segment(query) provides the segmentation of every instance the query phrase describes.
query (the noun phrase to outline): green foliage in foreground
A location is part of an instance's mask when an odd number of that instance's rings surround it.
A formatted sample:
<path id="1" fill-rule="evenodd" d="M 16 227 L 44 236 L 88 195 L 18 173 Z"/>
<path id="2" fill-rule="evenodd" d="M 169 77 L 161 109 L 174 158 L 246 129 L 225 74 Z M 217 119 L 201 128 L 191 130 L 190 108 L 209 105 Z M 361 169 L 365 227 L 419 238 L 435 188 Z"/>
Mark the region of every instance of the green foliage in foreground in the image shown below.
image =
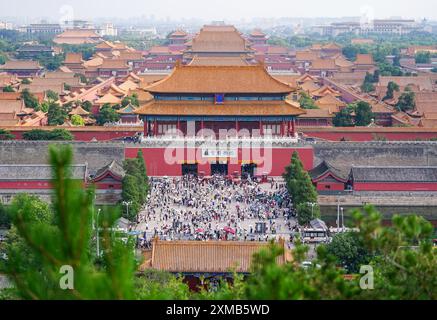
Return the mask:
<path id="1" fill-rule="evenodd" d="M 51 223 L 35 217 L 34 211 L 20 205 L 12 206 L 10 212 L 14 226 L 17 231 L 16 237 L 21 240 L 12 243 L 7 250 L 8 259 L 1 266 L 1 271 L 9 275 L 16 287 L 18 299 L 130 299 L 134 298 L 134 264 L 133 250 L 113 237 L 110 228 L 114 223 L 117 217 L 114 213 L 106 212 L 102 213 L 99 220 L 100 232 L 104 254 L 102 259 L 104 267 L 95 265 L 94 260 L 89 250 L 92 237 L 93 206 L 95 196 L 93 190 L 83 190 L 79 181 L 71 180 L 69 170 L 72 158 L 72 152 L 70 147 L 63 147 L 57 150 L 52 147 L 49 152 L 54 175 L 53 222 Z M 63 266 L 71 266 L 74 271 L 74 290 L 62 290 L 60 285 L 63 275 L 59 272 Z M 16 250 L 14 243 L 20 243 L 25 250 Z M 30 257 L 32 261 L 31 265 L 26 264 Z"/>
<path id="2" fill-rule="evenodd" d="M 117 217 L 116 213 L 102 212 L 99 225 L 103 255 L 100 260 L 94 257 L 91 249 L 97 229 L 93 228 L 94 194 L 93 190 L 83 190 L 79 183 L 68 179 L 72 155 L 69 146 L 58 150 L 51 148 L 50 153 L 51 162 L 54 166 L 54 195 L 53 204 L 50 208 L 39 200 L 28 196 L 23 196 L 11 206 L 10 211 L 13 224 L 7 243 L 1 248 L 8 256 L 8 260 L 0 260 L 0 271 L 10 276 L 16 288 L 0 293 L 0 298 L 39 299 L 223 299 L 231 300 L 250 299 L 410 299 L 437 299 L 437 252 L 432 246 L 433 226 L 419 216 L 394 216 L 391 227 L 383 226 L 381 216 L 371 205 L 353 213 L 354 224 L 360 231 L 356 233 L 339 236 L 332 245 L 317 247 L 317 258 L 310 267 L 303 268 L 302 264 L 307 258 L 308 247 L 299 245 L 292 251 L 293 261 L 283 264 L 276 263 L 285 250 L 273 244 L 254 255 L 251 275 L 244 279 L 236 274 L 232 284 L 223 281 L 216 290 L 191 292 L 181 279 L 163 272 L 148 271 L 135 276 L 136 265 L 130 240 L 124 244 L 109 231 Z M 349 281 L 344 278 L 345 271 L 341 266 L 354 263 L 357 270 L 360 263 L 372 265 L 374 272 L 374 290 L 362 290 L 358 284 L 360 279 Z M 62 275 L 58 272 L 64 264 L 74 267 L 74 290 L 62 290 L 59 285 Z M 335 246 L 340 246 L 343 250 L 335 250 Z"/>

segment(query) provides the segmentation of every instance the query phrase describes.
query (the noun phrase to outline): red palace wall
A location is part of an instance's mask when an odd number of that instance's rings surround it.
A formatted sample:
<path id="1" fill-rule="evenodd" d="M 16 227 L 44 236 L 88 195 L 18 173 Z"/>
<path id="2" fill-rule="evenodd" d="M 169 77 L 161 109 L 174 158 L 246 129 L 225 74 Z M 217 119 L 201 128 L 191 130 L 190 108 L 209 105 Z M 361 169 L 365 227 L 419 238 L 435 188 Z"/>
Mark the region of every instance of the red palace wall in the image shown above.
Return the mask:
<path id="1" fill-rule="evenodd" d="M 425 191 L 437 191 L 437 183 L 390 183 L 354 183 L 354 191 L 410 191 L 414 192 Z"/>
<path id="2" fill-rule="evenodd" d="M 85 142 L 92 141 L 94 138 L 98 141 L 108 141 L 113 140 L 118 138 L 129 137 L 133 136 L 138 132 L 142 132 L 143 130 L 139 130 L 125 129 L 121 128 L 118 130 L 112 130 L 107 128 L 103 128 L 100 130 L 81 128 L 81 130 L 71 130 L 69 127 L 64 129 L 70 129 L 70 131 L 73 135 L 76 141 L 81 141 Z M 23 139 L 23 133 L 24 133 L 33 129 L 44 129 L 42 128 L 55 129 L 48 127 L 33 127 L 26 130 L 19 130 L 15 129 L 10 130 L 12 134 L 16 136 L 16 139 L 21 140 Z"/>
<path id="3" fill-rule="evenodd" d="M 313 160 L 314 156 L 312 147 L 307 147 L 303 148 L 273 148 L 271 155 L 258 150 L 242 149 L 238 149 L 238 160 L 234 159 L 228 159 L 228 173 L 231 174 L 235 172 L 241 173 L 241 165 L 250 162 L 257 164 L 258 168 L 256 174 L 259 175 L 266 173 L 270 176 L 281 176 L 284 172 L 286 166 L 290 163 L 292 155 L 294 151 L 298 152 L 303 163 L 305 169 L 309 170 L 313 168 Z M 203 172 L 206 176 L 211 175 L 211 166 L 209 161 L 215 160 L 202 158 L 200 152 L 196 157 L 194 149 L 185 149 L 180 148 L 172 153 L 172 164 L 165 160 L 166 148 L 142 148 L 148 173 L 151 176 L 182 176 L 182 164 L 187 163 L 198 163 L 198 172 Z M 125 158 L 136 158 L 139 148 L 125 148 Z M 271 157 L 271 169 L 268 163 Z"/>
<path id="4" fill-rule="evenodd" d="M 51 183 L 47 181 L 1 181 L 0 184 L 0 189 L 8 189 L 15 190 L 13 189 L 25 190 L 46 189 L 51 189 Z"/>
<path id="5" fill-rule="evenodd" d="M 326 183 L 321 182 L 317 183 L 317 191 L 344 191 L 345 189 L 345 184 L 343 183 Z"/>
<path id="6" fill-rule="evenodd" d="M 408 141 L 437 139 L 437 128 L 401 128 L 397 127 L 387 128 L 343 128 L 321 127 L 298 127 L 298 131 L 309 137 L 319 138 L 329 141 L 340 141 L 343 139 L 354 142 L 361 142 L 382 140 L 393 141 Z M 131 136 L 144 132 L 144 127 L 138 127 L 74 127 L 65 129 L 70 130 L 74 136 L 76 141 L 90 141 L 94 138 L 100 141 L 108 141 L 119 138 Z M 24 132 L 35 129 L 50 130 L 55 129 L 55 127 L 5 127 L 15 135 L 17 139 L 21 140 Z"/>
<path id="7" fill-rule="evenodd" d="M 344 140 L 354 142 L 363 142 L 383 140 L 392 141 L 408 141 L 437 139 L 437 130 L 433 129 L 411 128 L 312 128 L 298 127 L 298 132 L 302 132 L 309 137 L 318 138 L 330 141 L 340 141 Z"/>

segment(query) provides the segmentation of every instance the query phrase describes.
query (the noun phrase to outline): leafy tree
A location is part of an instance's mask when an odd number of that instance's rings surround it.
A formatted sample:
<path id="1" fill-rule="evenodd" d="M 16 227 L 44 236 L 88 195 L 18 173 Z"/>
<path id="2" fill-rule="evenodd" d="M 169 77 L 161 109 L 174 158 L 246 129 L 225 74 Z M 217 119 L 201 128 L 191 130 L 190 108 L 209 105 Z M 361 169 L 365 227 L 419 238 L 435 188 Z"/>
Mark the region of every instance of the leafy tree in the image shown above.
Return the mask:
<path id="1" fill-rule="evenodd" d="M 179 279 L 176 279 L 172 274 L 165 272 L 154 270 L 147 270 L 141 274 L 135 282 L 136 299 L 141 300 L 189 300 L 191 296 L 188 286 Z"/>
<path id="2" fill-rule="evenodd" d="M 31 84 L 31 83 L 30 79 L 26 78 L 22 80 L 21 83 L 22 84 L 26 85 Z"/>
<path id="3" fill-rule="evenodd" d="M 92 107 L 92 103 L 89 101 L 84 101 L 81 105 L 83 109 L 89 112 L 90 112 Z"/>
<path id="4" fill-rule="evenodd" d="M 301 225 L 306 225 L 316 218 L 320 217 L 320 211 L 317 206 L 317 208 L 313 208 L 311 204 L 312 203 L 301 203 L 296 206 L 297 219 L 300 226 Z"/>
<path id="5" fill-rule="evenodd" d="M 359 50 L 356 46 L 350 45 L 349 46 L 345 46 L 342 51 L 344 56 L 348 59 L 352 61 L 355 61 L 358 53 L 359 54 L 360 53 Z"/>
<path id="6" fill-rule="evenodd" d="M 84 126 L 85 124 L 85 122 L 83 118 L 79 115 L 73 115 L 71 118 L 71 123 L 75 126 Z"/>
<path id="7" fill-rule="evenodd" d="M 303 92 L 300 95 L 299 104 L 300 102 L 301 108 L 306 109 L 319 109 L 317 105 L 316 105 L 314 101 L 307 93 Z"/>
<path id="8" fill-rule="evenodd" d="M 393 99 L 394 97 L 394 91 L 399 92 L 400 88 L 399 89 L 399 85 L 394 82 L 390 81 L 387 86 L 387 90 L 386 95 L 383 99 L 383 101 Z"/>
<path id="9" fill-rule="evenodd" d="M 0 54 L 0 65 L 4 65 L 5 64 L 7 60 L 5 56 L 2 54 Z"/>
<path id="10" fill-rule="evenodd" d="M 50 105 L 49 101 L 44 101 L 35 108 L 33 109 L 36 111 L 41 111 L 45 113 L 47 113 Z"/>
<path id="11" fill-rule="evenodd" d="M 11 134 L 10 131 L 4 129 L 0 129 L 0 140 L 11 140 L 15 139 L 15 135 Z"/>
<path id="12" fill-rule="evenodd" d="M 121 107 L 125 107 L 130 104 L 132 104 L 134 106 L 139 107 L 139 103 L 137 93 L 136 95 L 135 93 L 131 96 L 126 97 L 122 100 Z"/>
<path id="13" fill-rule="evenodd" d="M 360 231 L 357 235 L 359 240 L 371 254 L 375 256 L 371 263 L 375 269 L 375 289 L 362 292 L 362 297 L 373 299 L 414 300 L 435 300 L 437 296 L 437 271 L 435 267 L 437 263 L 437 252 L 433 249 L 431 240 L 434 232 L 433 226 L 422 217 L 413 215 L 407 216 L 395 215 L 392 219 L 392 227 L 386 227 L 382 226 L 382 215 L 371 206 L 367 206 L 362 210 L 353 212 L 354 224 Z"/>
<path id="14" fill-rule="evenodd" d="M 100 268 L 94 264 L 94 258 L 89 251 L 92 239 L 92 231 L 95 193 L 91 190 L 83 190 L 81 181 L 71 180 L 70 170 L 72 158 L 71 147 L 65 146 L 58 149 L 50 147 L 50 156 L 54 179 L 53 183 L 55 192 L 53 198 L 54 223 L 50 224 L 33 220 L 29 210 L 21 207 L 14 207 L 10 210 L 13 223 L 17 230 L 19 236 L 23 238 L 38 268 L 33 267 L 22 263 L 28 261 L 29 254 L 20 250 L 9 250 L 7 264 L 1 268 L 13 281 L 16 288 L 18 297 L 25 299 L 44 300 L 99 299 L 132 299 L 134 295 L 134 273 L 135 265 L 130 242 L 126 245 L 111 232 L 111 228 L 118 217 L 114 212 L 106 211 L 101 214 L 96 229 L 102 240 L 103 254 L 102 258 L 103 264 Z M 65 274 L 62 268 L 66 266 L 71 267 L 74 273 L 74 288 L 70 290 L 63 290 L 60 285 Z"/>
<path id="15" fill-rule="evenodd" d="M 50 133 L 47 131 L 39 129 L 34 129 L 23 133 L 23 138 L 24 140 L 35 141 L 45 141 L 49 140 Z"/>
<path id="16" fill-rule="evenodd" d="M 367 72 L 362 86 L 361 87 L 362 91 L 368 93 L 374 91 L 375 91 L 375 83 L 379 82 L 379 74 L 380 76 L 379 70 L 376 70 L 373 75 Z"/>
<path id="17" fill-rule="evenodd" d="M 318 195 L 316 190 L 309 175 L 305 170 L 297 152 L 294 152 L 291 161 L 290 165 L 285 168 L 284 178 L 289 194 L 293 201 L 293 203 L 298 212 L 299 222 L 302 225 L 306 224 L 311 221 L 313 217 L 316 218 L 320 216 L 320 210 L 317 204 L 318 202 Z M 313 208 L 311 204 L 315 204 Z"/>
<path id="18" fill-rule="evenodd" d="M 0 229 L 4 228 L 5 229 L 9 229 L 11 226 L 11 220 L 9 214 L 8 214 L 5 206 L 1 204 L 0 205 Z"/>
<path id="19" fill-rule="evenodd" d="M 147 195 L 149 191 L 149 179 L 147 173 L 147 169 L 145 164 L 144 157 L 142 150 L 138 150 L 137 156 L 137 160 L 139 164 L 139 173 L 140 181 L 142 188 L 143 196 L 142 194 L 142 199 L 143 203 L 146 201 Z"/>
<path id="20" fill-rule="evenodd" d="M 138 213 L 140 209 L 140 190 L 138 184 L 138 180 L 134 175 L 126 174 L 122 182 L 122 197 L 123 201 L 130 203 L 129 206 L 123 206 L 123 217 L 131 221 L 136 221 Z"/>
<path id="21" fill-rule="evenodd" d="M 70 141 L 74 140 L 74 136 L 71 133 L 71 132 L 65 129 L 53 129 L 55 130 L 51 131 L 49 136 L 50 140 L 59 141 Z"/>
<path id="22" fill-rule="evenodd" d="M 120 116 L 112 106 L 108 104 L 105 104 L 101 109 L 97 117 L 97 122 L 99 125 L 103 125 L 106 123 L 110 123 L 119 121 L 120 117 Z"/>
<path id="23" fill-rule="evenodd" d="M 371 123 L 374 116 L 372 112 L 372 109 L 369 103 L 363 101 L 359 101 L 361 102 L 358 102 L 355 108 L 356 112 L 355 123 L 356 126 L 367 126 Z"/>
<path id="24" fill-rule="evenodd" d="M 50 71 L 54 71 L 58 69 L 61 67 L 64 61 L 64 56 L 60 54 L 58 55 L 45 54 L 41 54 L 36 58 L 42 66 L 46 69 Z"/>
<path id="25" fill-rule="evenodd" d="M 57 141 L 70 141 L 74 139 L 73 135 L 68 131 L 65 129 L 54 129 L 53 131 L 49 131 L 38 129 L 35 129 L 28 131 L 23 134 L 23 139 L 25 140 L 36 141 L 48 141 L 52 140 Z"/>
<path id="26" fill-rule="evenodd" d="M 430 64 L 431 62 L 431 54 L 428 50 L 428 52 L 418 52 L 415 57 L 415 60 L 416 64 Z"/>
<path id="27" fill-rule="evenodd" d="M 47 115 L 48 119 L 48 124 L 51 126 L 61 125 L 64 124 L 65 120 L 67 117 L 67 112 L 57 103 L 53 101 L 49 101 L 48 107 L 48 111 Z"/>
<path id="28" fill-rule="evenodd" d="M 85 44 L 81 45 L 62 45 L 63 51 L 65 53 L 81 53 L 84 60 L 89 60 L 95 53 L 95 45 L 89 44 Z"/>
<path id="29" fill-rule="evenodd" d="M 373 76 L 373 81 L 374 83 L 378 83 L 380 80 L 380 72 L 379 70 L 375 70 Z"/>
<path id="30" fill-rule="evenodd" d="M 400 67 L 395 66 L 390 64 L 386 62 L 382 62 L 378 64 L 378 67 L 380 71 L 381 76 L 403 76 L 404 74 Z"/>
<path id="31" fill-rule="evenodd" d="M 396 106 L 399 110 L 404 112 L 414 110 L 415 106 L 416 106 L 415 97 L 415 93 L 411 91 L 407 90 L 405 90 L 405 91 L 399 98 L 398 102 Z"/>
<path id="32" fill-rule="evenodd" d="M 347 232 L 345 233 L 340 233 L 334 236 L 331 243 L 327 245 L 327 252 L 332 255 L 336 257 L 337 261 L 339 261 L 342 267 L 343 267 L 350 273 L 359 273 L 360 266 L 369 264 L 371 257 L 370 253 L 368 252 L 363 243 L 362 239 L 359 238 L 356 232 Z"/>
<path id="33" fill-rule="evenodd" d="M 375 91 L 375 87 L 373 83 L 366 82 L 365 81 L 361 87 L 361 90 L 366 93 L 369 93 Z"/>
<path id="34" fill-rule="evenodd" d="M 9 86 L 6 86 L 3 88 L 3 92 L 15 92 L 15 91 L 12 86 L 8 85 Z"/>
<path id="35" fill-rule="evenodd" d="M 138 98 L 138 95 L 135 93 L 133 93 L 131 97 L 131 101 L 132 105 L 133 105 L 137 107 L 141 106 L 140 105 Z"/>
<path id="36" fill-rule="evenodd" d="M 333 120 L 333 122 L 334 126 L 339 127 L 353 127 L 354 125 L 353 119 L 352 116 L 351 111 L 349 108 L 345 108 L 340 111 L 340 112 L 336 114 Z"/>
<path id="37" fill-rule="evenodd" d="M 47 98 L 54 101 L 58 101 L 59 99 L 59 95 L 55 92 L 51 90 L 48 90 L 46 93 Z"/>
<path id="38" fill-rule="evenodd" d="M 123 209 L 123 215 L 128 219 L 132 221 L 136 221 L 136 217 L 142 205 L 146 202 L 149 189 L 149 181 L 142 151 L 138 150 L 137 158 L 133 159 L 127 159 L 124 163 L 124 168 L 126 175 L 123 180 L 122 187 L 122 197 L 123 201 L 130 202 L 129 213 L 127 212 L 128 208 L 125 206 Z"/>
<path id="39" fill-rule="evenodd" d="M 24 89 L 21 94 L 21 98 L 22 98 L 27 108 L 37 109 L 39 105 L 39 101 L 38 100 L 34 95 L 30 93 L 28 89 Z"/>

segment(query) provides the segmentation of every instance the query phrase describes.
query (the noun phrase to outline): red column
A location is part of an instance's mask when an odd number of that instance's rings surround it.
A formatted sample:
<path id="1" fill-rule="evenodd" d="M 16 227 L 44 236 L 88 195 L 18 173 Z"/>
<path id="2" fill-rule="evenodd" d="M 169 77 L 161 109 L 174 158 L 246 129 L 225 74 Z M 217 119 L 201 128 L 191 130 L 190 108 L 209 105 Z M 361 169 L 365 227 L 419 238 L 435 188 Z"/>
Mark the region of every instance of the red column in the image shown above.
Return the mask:
<path id="1" fill-rule="evenodd" d="M 280 128 L 280 134 L 282 138 L 284 135 L 284 130 L 285 132 L 284 127 L 284 121 L 281 121 Z"/>
<path id="2" fill-rule="evenodd" d="M 144 136 L 147 137 L 148 133 L 148 123 L 147 119 L 143 119 L 144 123 Z"/>
<path id="3" fill-rule="evenodd" d="M 264 135 L 263 124 L 262 120 L 260 121 L 259 122 L 260 135 L 263 136 Z"/>
<path id="4" fill-rule="evenodd" d="M 236 134 L 238 138 L 239 130 L 239 123 L 237 119 L 236 124 Z"/>
<path id="5" fill-rule="evenodd" d="M 180 129 L 180 119 L 178 116 L 177 125 L 177 129 L 179 135 Z"/>
<path id="6" fill-rule="evenodd" d="M 296 130 L 296 122 L 294 118 L 292 121 L 292 135 L 295 136 Z"/>
<path id="7" fill-rule="evenodd" d="M 157 136 L 158 134 L 158 126 L 156 118 L 154 121 L 154 128 L 153 133 L 154 131 L 154 136 Z"/>
<path id="8" fill-rule="evenodd" d="M 201 120 L 201 131 L 205 130 L 204 129 L 204 120 Z M 203 137 L 203 132 L 202 135 Z"/>

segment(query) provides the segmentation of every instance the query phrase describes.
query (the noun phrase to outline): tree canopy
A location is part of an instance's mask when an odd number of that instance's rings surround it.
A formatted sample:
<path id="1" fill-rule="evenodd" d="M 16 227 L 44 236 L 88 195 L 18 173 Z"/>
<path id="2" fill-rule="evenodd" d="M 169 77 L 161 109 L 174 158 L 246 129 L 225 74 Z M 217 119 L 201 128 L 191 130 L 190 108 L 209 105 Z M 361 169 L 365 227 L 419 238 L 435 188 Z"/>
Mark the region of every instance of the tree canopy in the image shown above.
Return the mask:
<path id="1" fill-rule="evenodd" d="M 28 89 L 24 89 L 21 94 L 21 98 L 22 98 L 27 108 L 37 109 L 39 105 L 39 101 L 38 100 L 34 95 L 30 93 Z"/>
<path id="2" fill-rule="evenodd" d="M 50 140 L 59 141 L 70 141 L 74 140 L 74 136 L 69 131 L 65 129 L 59 128 L 60 129 L 55 129 L 51 131 L 44 130 L 38 129 L 34 129 L 23 133 L 23 139 L 25 140 L 36 141 L 52 141 Z"/>
<path id="3" fill-rule="evenodd" d="M 143 155 L 142 151 L 138 150 L 137 158 L 131 159 L 127 159 L 124 163 L 124 169 L 126 173 L 122 183 L 122 198 L 123 202 L 130 203 L 130 205 L 123 205 L 123 216 L 132 221 L 136 221 L 137 215 L 141 207 L 146 202 L 149 189 L 149 182 Z"/>
<path id="4" fill-rule="evenodd" d="M 103 124 L 109 123 L 116 122 L 120 120 L 120 115 L 117 113 L 115 108 L 108 104 L 106 105 L 105 105 L 101 108 L 96 120 L 99 125 L 105 125 Z"/>
<path id="5" fill-rule="evenodd" d="M 11 140 L 15 139 L 15 135 L 11 134 L 10 131 L 4 129 L 0 129 L 0 140 Z"/>
<path id="6" fill-rule="evenodd" d="M 315 102 L 307 93 L 303 92 L 300 95 L 299 103 L 300 103 L 301 108 L 306 109 L 319 109 Z"/>
<path id="7" fill-rule="evenodd" d="M 66 110 L 63 109 L 61 105 L 56 102 L 52 100 L 49 100 L 48 105 L 48 111 L 47 115 L 48 119 L 48 124 L 51 126 L 55 126 L 64 124 L 67 117 L 68 116 Z"/>
<path id="8" fill-rule="evenodd" d="M 372 108 L 370 104 L 364 101 L 360 101 L 356 104 L 355 109 L 356 116 L 355 119 L 355 125 L 358 126 L 369 126 L 374 118 L 374 114 L 372 112 Z"/>
<path id="9" fill-rule="evenodd" d="M 352 112 L 351 108 L 345 108 L 340 111 L 341 112 L 336 113 L 335 118 L 334 116 L 333 122 L 334 126 L 339 127 L 353 127 L 354 125 L 353 117 L 352 116 Z"/>
<path id="10" fill-rule="evenodd" d="M 299 223 L 302 225 L 308 224 L 311 220 L 320 216 L 320 210 L 318 204 L 318 195 L 316 190 L 309 175 L 305 170 L 297 152 L 293 152 L 290 165 L 285 168 L 284 178 L 288 192 L 293 201 L 293 205 L 297 211 Z"/>

